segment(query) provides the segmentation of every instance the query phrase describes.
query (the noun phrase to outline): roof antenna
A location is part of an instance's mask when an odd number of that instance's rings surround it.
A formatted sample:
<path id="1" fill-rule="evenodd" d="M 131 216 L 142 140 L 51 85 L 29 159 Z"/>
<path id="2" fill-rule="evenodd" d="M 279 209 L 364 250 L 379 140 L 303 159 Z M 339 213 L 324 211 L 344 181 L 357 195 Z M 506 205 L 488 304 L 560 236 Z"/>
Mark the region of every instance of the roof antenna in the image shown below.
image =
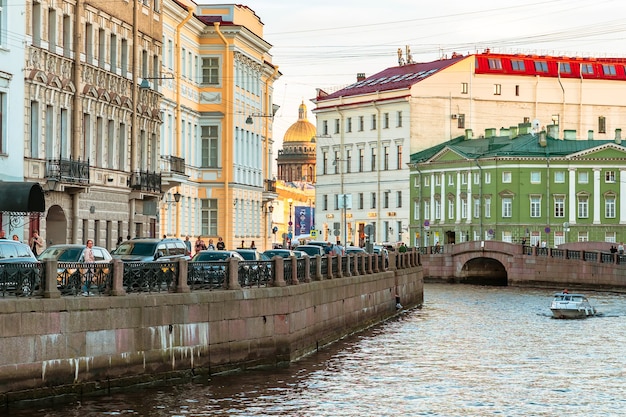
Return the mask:
<path id="1" fill-rule="evenodd" d="M 399 66 L 403 66 L 405 63 L 404 58 L 402 56 L 402 49 L 400 48 L 399 47 L 397 51 L 398 57 L 398 64 Z"/>

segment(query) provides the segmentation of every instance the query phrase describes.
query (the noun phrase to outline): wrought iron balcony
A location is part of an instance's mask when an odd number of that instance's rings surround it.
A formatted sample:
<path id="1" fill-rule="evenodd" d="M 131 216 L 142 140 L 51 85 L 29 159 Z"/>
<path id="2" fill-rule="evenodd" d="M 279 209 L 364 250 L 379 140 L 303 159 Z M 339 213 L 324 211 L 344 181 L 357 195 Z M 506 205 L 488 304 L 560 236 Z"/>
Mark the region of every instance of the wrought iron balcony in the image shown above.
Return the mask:
<path id="1" fill-rule="evenodd" d="M 90 177 L 89 168 L 89 160 L 85 161 L 77 160 L 71 158 L 67 159 L 65 158 L 53 159 L 48 159 L 46 167 L 46 177 L 49 179 L 54 179 L 61 183 L 70 184 L 88 185 Z"/>
<path id="2" fill-rule="evenodd" d="M 166 156 L 162 156 L 163 161 L 161 169 L 162 172 L 169 172 L 184 175 L 186 166 L 184 158 L 168 155 L 164 155 Z"/>
<path id="3" fill-rule="evenodd" d="M 161 192 L 161 174 L 154 172 L 150 173 L 149 171 L 137 171 L 132 173 L 128 181 L 128 185 L 131 189 L 135 190 L 151 192 Z"/>
<path id="4" fill-rule="evenodd" d="M 276 180 L 265 179 L 265 191 L 269 193 L 275 193 L 276 191 Z"/>

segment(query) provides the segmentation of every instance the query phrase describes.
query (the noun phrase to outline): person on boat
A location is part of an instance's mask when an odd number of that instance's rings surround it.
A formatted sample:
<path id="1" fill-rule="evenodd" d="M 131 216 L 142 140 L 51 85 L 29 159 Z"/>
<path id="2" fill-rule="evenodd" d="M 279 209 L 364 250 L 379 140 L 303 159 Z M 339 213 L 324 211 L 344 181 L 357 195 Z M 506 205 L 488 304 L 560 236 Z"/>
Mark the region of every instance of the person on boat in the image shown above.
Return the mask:
<path id="1" fill-rule="evenodd" d="M 568 294 L 568 290 L 566 289 L 565 288 L 562 292 L 565 294 Z"/>

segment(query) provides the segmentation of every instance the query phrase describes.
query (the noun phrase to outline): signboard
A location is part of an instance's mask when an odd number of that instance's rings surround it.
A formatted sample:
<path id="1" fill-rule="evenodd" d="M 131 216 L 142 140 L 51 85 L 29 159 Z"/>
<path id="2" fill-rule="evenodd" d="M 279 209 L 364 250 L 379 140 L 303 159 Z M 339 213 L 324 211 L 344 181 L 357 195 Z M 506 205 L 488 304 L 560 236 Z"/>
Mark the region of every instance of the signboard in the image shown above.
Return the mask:
<path id="1" fill-rule="evenodd" d="M 296 206 L 294 210 L 294 236 L 311 234 L 314 224 L 314 208 L 307 206 Z"/>
<path id="2" fill-rule="evenodd" d="M 352 194 L 339 194 L 338 197 L 338 208 L 341 209 L 352 209 Z"/>

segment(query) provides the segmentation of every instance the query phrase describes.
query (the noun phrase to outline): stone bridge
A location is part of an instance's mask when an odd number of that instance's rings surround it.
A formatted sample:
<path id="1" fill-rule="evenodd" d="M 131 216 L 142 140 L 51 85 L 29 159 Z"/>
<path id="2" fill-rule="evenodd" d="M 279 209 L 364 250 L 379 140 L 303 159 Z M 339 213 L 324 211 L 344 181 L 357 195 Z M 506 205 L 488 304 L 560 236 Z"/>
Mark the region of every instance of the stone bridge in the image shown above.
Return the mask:
<path id="1" fill-rule="evenodd" d="M 421 248 L 421 260 L 425 281 L 440 281 L 483 285 L 514 286 L 565 287 L 596 289 L 626 289 L 626 255 L 621 255 L 598 251 L 573 250 L 525 246 L 498 241 L 473 241 L 457 244 L 451 244 L 440 247 Z"/>

